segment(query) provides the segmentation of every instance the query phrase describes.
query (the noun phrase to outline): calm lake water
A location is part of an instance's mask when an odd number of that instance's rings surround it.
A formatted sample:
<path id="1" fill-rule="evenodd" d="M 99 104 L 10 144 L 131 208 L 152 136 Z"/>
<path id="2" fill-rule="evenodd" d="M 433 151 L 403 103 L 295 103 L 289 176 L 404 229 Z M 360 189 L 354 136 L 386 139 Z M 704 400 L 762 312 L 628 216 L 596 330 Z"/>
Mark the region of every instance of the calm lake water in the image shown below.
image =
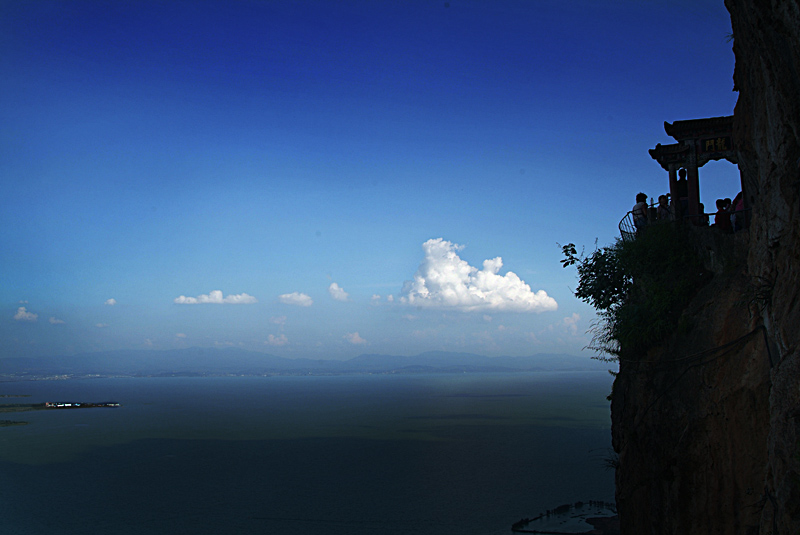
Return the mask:
<path id="1" fill-rule="evenodd" d="M 0 394 L 31 394 L 29 398 L 1 398 L 4 403 L 58 401 L 120 401 L 122 408 L 10 413 L 3 418 L 29 421 L 29 425 L 0 428 L 0 534 L 292 534 L 323 533 L 327 535 L 396 534 L 509 535 L 511 523 L 568 502 L 595 500 L 614 501 L 613 474 L 603 464 L 610 451 L 609 393 L 612 379 L 606 372 L 539 372 L 510 374 L 376 375 L 313 377 L 125 378 L 0 383 Z"/>

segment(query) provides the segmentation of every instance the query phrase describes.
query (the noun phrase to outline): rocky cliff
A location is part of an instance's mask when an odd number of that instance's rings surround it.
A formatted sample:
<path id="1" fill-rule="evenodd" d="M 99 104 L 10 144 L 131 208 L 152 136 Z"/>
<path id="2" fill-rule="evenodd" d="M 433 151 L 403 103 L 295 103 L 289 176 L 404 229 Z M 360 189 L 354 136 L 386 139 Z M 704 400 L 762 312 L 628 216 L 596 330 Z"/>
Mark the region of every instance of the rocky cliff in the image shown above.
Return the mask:
<path id="1" fill-rule="evenodd" d="M 645 355 L 621 362 L 612 397 L 613 444 L 618 455 L 617 496 L 622 534 L 800 534 L 800 292 L 800 3 L 796 0 L 724 0 L 731 15 L 736 63 L 733 83 L 740 94 L 734 114 L 734 132 L 744 193 L 753 213 L 749 230 L 726 243 L 706 245 L 706 252 L 735 251 L 721 264 L 717 259 L 710 266 L 717 274 L 686 309 L 679 333 Z"/>

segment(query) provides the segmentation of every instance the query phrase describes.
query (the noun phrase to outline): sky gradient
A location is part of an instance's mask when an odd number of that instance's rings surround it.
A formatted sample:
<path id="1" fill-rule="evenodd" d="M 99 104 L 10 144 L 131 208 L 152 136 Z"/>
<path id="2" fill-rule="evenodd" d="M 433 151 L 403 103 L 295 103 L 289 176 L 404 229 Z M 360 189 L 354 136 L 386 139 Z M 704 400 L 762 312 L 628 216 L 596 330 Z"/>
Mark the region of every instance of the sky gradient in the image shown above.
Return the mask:
<path id="1" fill-rule="evenodd" d="M 591 338 L 592 308 L 573 297 L 576 271 L 561 269 L 559 243 L 608 244 L 618 235 L 617 224 L 642 190 L 651 198 L 668 191 L 667 175 L 646 151 L 659 143 L 670 143 L 662 122 L 733 114 L 730 19 L 722 1 L 342 1 L 75 1 L 0 2 L 0 358 L 118 349 L 234 346 L 288 357 L 349 358 L 362 353 L 413 354 L 429 350 L 467 351 L 492 356 L 555 352 L 578 354 Z M 700 170 L 701 200 L 707 205 L 738 193 L 738 169 L 728 162 L 711 162 Z"/>

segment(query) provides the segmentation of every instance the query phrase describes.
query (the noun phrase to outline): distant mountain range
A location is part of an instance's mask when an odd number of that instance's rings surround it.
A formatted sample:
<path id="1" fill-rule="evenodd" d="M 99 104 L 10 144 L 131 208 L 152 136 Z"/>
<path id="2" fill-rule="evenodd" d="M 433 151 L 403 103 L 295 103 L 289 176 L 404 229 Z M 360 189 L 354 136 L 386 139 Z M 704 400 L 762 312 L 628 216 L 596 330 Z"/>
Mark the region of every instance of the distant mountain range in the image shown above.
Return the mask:
<path id="1" fill-rule="evenodd" d="M 0 375 L 151 375 L 294 374 L 404 373 L 493 372 L 548 371 L 600 371 L 609 369 L 609 364 L 589 358 L 563 354 L 541 354 L 525 357 L 488 357 L 475 354 L 437 351 L 427 352 L 412 356 L 364 354 L 345 361 L 333 360 L 291 359 L 233 348 L 220 349 L 210 348 L 190 348 L 171 350 L 126 350 L 89 353 L 67 356 L 34 358 L 20 357 L 0 359 Z"/>

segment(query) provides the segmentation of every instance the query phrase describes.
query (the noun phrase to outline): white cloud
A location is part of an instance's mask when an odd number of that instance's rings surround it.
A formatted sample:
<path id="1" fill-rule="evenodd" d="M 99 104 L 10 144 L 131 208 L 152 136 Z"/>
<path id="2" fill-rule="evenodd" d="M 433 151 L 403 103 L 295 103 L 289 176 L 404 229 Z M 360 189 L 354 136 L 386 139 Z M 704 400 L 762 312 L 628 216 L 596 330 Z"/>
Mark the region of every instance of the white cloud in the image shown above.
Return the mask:
<path id="1" fill-rule="evenodd" d="M 377 303 L 380 301 L 381 297 L 379 294 L 373 294 L 371 297 L 371 302 L 373 303 Z"/>
<path id="2" fill-rule="evenodd" d="M 573 335 L 577 335 L 578 333 L 577 325 L 580 319 L 580 315 L 574 312 L 571 317 L 565 317 L 563 320 L 563 324 L 569 333 Z"/>
<path id="3" fill-rule="evenodd" d="M 273 316 L 275 317 L 271 317 L 269 321 L 274 324 L 278 325 L 282 328 L 284 327 L 286 322 L 287 318 L 286 316 Z"/>
<path id="4" fill-rule="evenodd" d="M 49 319 L 49 323 L 52 324 L 65 324 L 65 321 L 54 317 L 50 317 Z"/>
<path id="5" fill-rule="evenodd" d="M 26 307 L 22 306 L 17 309 L 17 311 L 14 316 L 14 319 L 18 321 L 25 321 L 36 322 L 38 319 L 38 314 L 34 313 L 28 312 Z"/>
<path id="6" fill-rule="evenodd" d="M 117 302 L 114 298 L 110 298 L 105 301 L 106 306 L 107 305 L 112 306 L 117 304 Z"/>
<path id="7" fill-rule="evenodd" d="M 392 295 L 388 295 L 387 297 L 387 301 L 389 302 L 393 302 L 394 300 L 394 296 Z"/>
<path id="8" fill-rule="evenodd" d="M 289 341 L 285 334 L 281 334 L 277 336 L 270 334 L 267 340 L 263 343 L 266 345 L 277 346 L 281 346 L 285 345 L 289 343 Z"/>
<path id="9" fill-rule="evenodd" d="M 109 327 L 109 325 L 105 323 L 98 323 L 94 325 L 98 328 L 105 328 Z"/>
<path id="10" fill-rule="evenodd" d="M 180 338 L 183 339 L 187 338 L 187 335 L 184 333 L 176 333 L 176 338 Z"/>
<path id="11" fill-rule="evenodd" d="M 257 303 L 257 299 L 254 297 L 245 293 L 233 295 L 229 295 L 223 298 L 223 293 L 219 290 L 215 290 L 206 295 L 200 295 L 196 297 L 187 297 L 182 295 L 174 299 L 174 303 L 179 304 L 205 304 L 209 303 L 214 304 L 250 304 Z"/>
<path id="12" fill-rule="evenodd" d="M 403 286 L 401 302 L 414 306 L 448 308 L 464 311 L 476 311 L 481 310 L 525 312 L 543 312 L 557 309 L 557 302 L 542 290 L 535 292 L 511 270 L 501 277 L 498 273 L 503 264 L 501 257 L 483 261 L 483 269 L 479 270 L 460 258 L 456 252 L 464 247 L 439 238 L 429 240 L 423 244 L 425 256 L 412 281 L 406 281 Z"/>
<path id="13" fill-rule="evenodd" d="M 314 303 L 311 297 L 303 293 L 294 292 L 287 294 L 283 294 L 278 297 L 281 302 L 285 304 L 307 307 L 311 306 Z"/>
<path id="14" fill-rule="evenodd" d="M 349 297 L 349 294 L 335 282 L 334 282 L 329 286 L 328 290 L 331 296 L 334 300 L 341 301 L 347 301 Z"/>
<path id="15" fill-rule="evenodd" d="M 366 340 L 361 337 L 357 331 L 353 333 L 348 333 L 343 337 L 347 340 L 352 344 L 356 345 L 363 344 L 367 344 Z"/>

